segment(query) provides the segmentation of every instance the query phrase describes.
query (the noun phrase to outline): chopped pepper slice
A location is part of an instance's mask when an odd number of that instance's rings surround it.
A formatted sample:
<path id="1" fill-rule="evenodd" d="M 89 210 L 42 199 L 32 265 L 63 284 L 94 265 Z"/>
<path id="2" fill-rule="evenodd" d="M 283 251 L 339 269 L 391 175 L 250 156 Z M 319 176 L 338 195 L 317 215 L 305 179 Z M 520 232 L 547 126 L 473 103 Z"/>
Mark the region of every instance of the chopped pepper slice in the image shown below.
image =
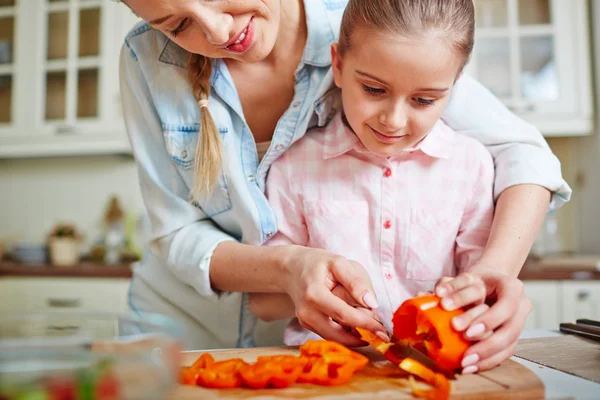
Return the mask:
<path id="1" fill-rule="evenodd" d="M 413 394 L 418 397 L 424 398 L 428 400 L 447 400 L 450 396 L 450 384 L 447 378 L 443 374 L 435 372 L 427 368 L 418 362 L 409 358 L 405 358 L 400 364 L 400 368 L 412 374 L 417 376 L 427 383 L 434 387 L 434 389 L 428 390 L 424 390 L 413 386 Z"/>
<path id="2" fill-rule="evenodd" d="M 383 354 L 386 359 L 396 365 L 399 365 L 402 359 L 395 355 L 390 349 L 394 344 L 391 342 L 385 342 L 377 336 L 371 332 L 362 328 L 356 328 L 362 340 L 366 342 L 373 347 L 380 353 Z"/>
<path id="3" fill-rule="evenodd" d="M 368 362 L 368 358 L 360 354 L 350 350 L 339 343 L 327 341 L 309 341 L 300 347 L 302 355 L 306 360 L 302 373 L 298 378 L 298 382 L 305 383 L 310 383 L 322 385 L 339 385 L 347 382 L 353 377 L 354 373 L 364 367 Z"/>
<path id="4" fill-rule="evenodd" d="M 258 358 L 255 364 L 247 365 L 241 368 L 240 374 L 244 383 L 249 386 L 255 389 L 269 387 L 282 388 L 287 387 L 294 383 L 298 378 L 302 372 L 307 360 L 305 359 L 293 356 L 263 356 Z"/>
<path id="5" fill-rule="evenodd" d="M 198 385 L 209 388 L 217 388 L 221 389 L 230 388 L 235 388 L 240 386 L 242 382 L 240 371 L 246 364 L 242 359 L 236 358 L 213 363 L 209 367 L 198 370 L 196 382 Z"/>
<path id="6" fill-rule="evenodd" d="M 198 377 L 198 372 L 203 369 L 207 368 L 214 363 L 214 358 L 208 353 L 203 353 L 191 366 L 182 368 L 180 371 L 180 383 L 187 385 L 195 385 Z"/>
<path id="7" fill-rule="evenodd" d="M 455 331 L 451 324 L 452 318 L 463 313 L 461 309 L 449 311 L 442 308 L 439 297 L 433 296 L 420 296 L 405 301 L 394 314 L 393 323 L 395 336 L 418 348 L 423 345 L 428 355 L 435 360 L 440 367 L 450 372 L 460 368 L 463 355 L 469 346 L 469 342 L 465 340 L 460 332 Z"/>

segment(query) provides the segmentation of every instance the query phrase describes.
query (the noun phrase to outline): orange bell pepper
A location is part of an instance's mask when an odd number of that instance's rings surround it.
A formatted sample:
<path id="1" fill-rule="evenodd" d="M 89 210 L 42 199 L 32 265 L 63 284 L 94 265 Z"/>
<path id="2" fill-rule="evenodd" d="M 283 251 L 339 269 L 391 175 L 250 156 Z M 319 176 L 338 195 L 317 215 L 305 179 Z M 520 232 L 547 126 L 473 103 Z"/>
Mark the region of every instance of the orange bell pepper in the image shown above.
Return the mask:
<path id="1" fill-rule="evenodd" d="M 247 365 L 241 368 L 240 373 L 243 381 L 247 386 L 258 389 L 268 387 L 282 388 L 287 387 L 296 382 L 308 360 L 290 355 L 291 356 L 263 356 L 258 358 L 255 364 Z"/>
<path id="2" fill-rule="evenodd" d="M 464 312 L 460 310 L 448 311 L 442 308 L 439 297 L 434 296 L 422 296 L 407 300 L 398 308 L 393 317 L 394 334 L 397 338 L 405 340 L 414 347 L 424 346 L 426 352 L 441 368 L 450 372 L 460 368 L 463 355 L 470 345 L 468 341 L 464 339 L 462 333 L 455 331 L 451 324 L 451 319 Z"/>
<path id="3" fill-rule="evenodd" d="M 431 390 L 424 390 L 414 387 L 413 388 L 413 393 L 415 396 L 424 398 L 428 400 L 447 400 L 450 396 L 450 384 L 447 378 L 443 374 L 435 372 L 427 368 L 418 362 L 409 358 L 405 358 L 400 364 L 400 368 L 411 374 L 415 375 L 435 388 Z"/>
<path id="4" fill-rule="evenodd" d="M 310 383 L 322 385 L 337 385 L 345 383 L 349 381 L 357 371 L 364 367 L 368 362 L 368 358 L 360 354 L 350 350 L 344 346 L 336 342 L 320 340 L 318 341 L 309 341 L 300 347 L 301 357 L 306 359 L 306 363 L 301 374 L 298 378 L 298 382 L 305 383 Z"/>
<path id="5" fill-rule="evenodd" d="M 212 356 L 208 353 L 203 353 L 191 366 L 182 368 L 180 372 L 180 383 L 187 385 L 195 385 L 197 378 L 199 370 L 206 368 L 213 364 L 214 360 Z"/>
<path id="6" fill-rule="evenodd" d="M 230 388 L 235 388 L 240 386 L 242 382 L 242 378 L 240 374 L 240 370 L 247 365 L 242 359 L 237 358 L 216 362 L 206 368 L 198 370 L 196 384 L 208 388 L 217 388 L 221 389 Z"/>

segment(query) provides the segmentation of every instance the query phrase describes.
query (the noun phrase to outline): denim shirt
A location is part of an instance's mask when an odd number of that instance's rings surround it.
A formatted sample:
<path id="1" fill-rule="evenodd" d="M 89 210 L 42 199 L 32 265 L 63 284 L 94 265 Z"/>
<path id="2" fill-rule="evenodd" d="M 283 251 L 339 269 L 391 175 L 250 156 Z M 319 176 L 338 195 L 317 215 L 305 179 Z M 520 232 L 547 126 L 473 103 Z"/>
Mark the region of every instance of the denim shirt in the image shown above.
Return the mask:
<path id="1" fill-rule="evenodd" d="M 233 80 L 223 60 L 213 60 L 209 109 L 221 135 L 224 151 L 223 163 L 218 185 L 210 196 L 192 203 L 188 199 L 193 180 L 194 160 L 200 127 L 200 111 L 189 84 L 186 67 L 189 54 L 146 23 L 137 24 L 125 39 L 120 62 L 121 93 L 127 130 L 137 163 L 141 189 L 151 224 L 151 239 L 142 261 L 134 272 L 134 279 L 142 279 L 161 296 L 201 324 L 223 343 L 253 346 L 252 332 L 257 321 L 249 312 L 246 302 L 240 294 L 217 292 L 211 288 L 208 268 L 213 251 L 220 242 L 231 240 L 260 246 L 277 231 L 277 222 L 265 196 L 265 179 L 270 165 L 310 128 L 324 126 L 339 108 L 338 93 L 332 89 L 330 46 L 337 38 L 342 15 L 347 0 L 305 0 L 308 36 L 301 62 L 296 70 L 294 97 L 275 129 L 270 147 L 260 163 L 258 159 L 255 140 L 247 124 Z M 463 76 L 456 84 L 443 118 L 455 131 L 473 136 L 486 146 L 494 158 L 496 167 L 495 192 L 496 198 L 505 188 L 522 183 L 537 183 L 554 192 L 551 207 L 555 208 L 569 200 L 571 190 L 561 177 L 560 164 L 536 129 L 513 115 L 483 87 L 468 76 Z"/>

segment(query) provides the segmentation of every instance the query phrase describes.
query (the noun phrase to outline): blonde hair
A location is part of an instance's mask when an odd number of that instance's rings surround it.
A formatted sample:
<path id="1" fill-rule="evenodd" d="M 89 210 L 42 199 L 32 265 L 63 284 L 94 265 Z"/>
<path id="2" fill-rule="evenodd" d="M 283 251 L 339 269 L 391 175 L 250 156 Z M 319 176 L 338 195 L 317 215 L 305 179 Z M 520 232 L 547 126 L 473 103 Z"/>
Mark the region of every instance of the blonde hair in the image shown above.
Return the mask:
<path id="1" fill-rule="evenodd" d="M 190 200 L 195 200 L 203 196 L 207 196 L 211 193 L 218 181 L 222 163 L 222 143 L 219 132 L 211 115 L 208 108 L 208 103 L 210 92 L 210 79 L 212 71 L 212 67 L 210 59 L 198 54 L 191 54 L 188 65 L 188 74 L 194 96 L 198 102 L 200 112 L 201 122 L 195 156 L 194 175 L 194 180 L 193 187 L 190 193 Z"/>
<path id="2" fill-rule="evenodd" d="M 357 27 L 380 31 L 385 31 L 410 37 L 419 37 L 433 30 L 440 31 L 445 35 L 441 38 L 451 40 L 453 48 L 465 59 L 460 70 L 466 65 L 473 49 L 474 41 L 474 20 L 475 22 L 473 0 L 350 0 L 345 10 L 341 24 L 339 43 L 339 50 L 342 55 L 351 48 L 353 35 Z"/>

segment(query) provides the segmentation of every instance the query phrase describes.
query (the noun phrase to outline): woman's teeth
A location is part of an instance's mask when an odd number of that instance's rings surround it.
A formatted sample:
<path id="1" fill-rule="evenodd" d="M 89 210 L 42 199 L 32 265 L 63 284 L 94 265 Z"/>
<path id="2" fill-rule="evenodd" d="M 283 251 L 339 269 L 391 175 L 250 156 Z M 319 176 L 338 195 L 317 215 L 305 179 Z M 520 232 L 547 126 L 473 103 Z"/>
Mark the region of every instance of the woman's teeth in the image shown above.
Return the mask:
<path id="1" fill-rule="evenodd" d="M 238 39 L 234 44 L 238 44 L 242 42 L 240 41 L 243 41 L 246 35 L 247 29 L 247 27 L 241 34 L 239 38 Z"/>

